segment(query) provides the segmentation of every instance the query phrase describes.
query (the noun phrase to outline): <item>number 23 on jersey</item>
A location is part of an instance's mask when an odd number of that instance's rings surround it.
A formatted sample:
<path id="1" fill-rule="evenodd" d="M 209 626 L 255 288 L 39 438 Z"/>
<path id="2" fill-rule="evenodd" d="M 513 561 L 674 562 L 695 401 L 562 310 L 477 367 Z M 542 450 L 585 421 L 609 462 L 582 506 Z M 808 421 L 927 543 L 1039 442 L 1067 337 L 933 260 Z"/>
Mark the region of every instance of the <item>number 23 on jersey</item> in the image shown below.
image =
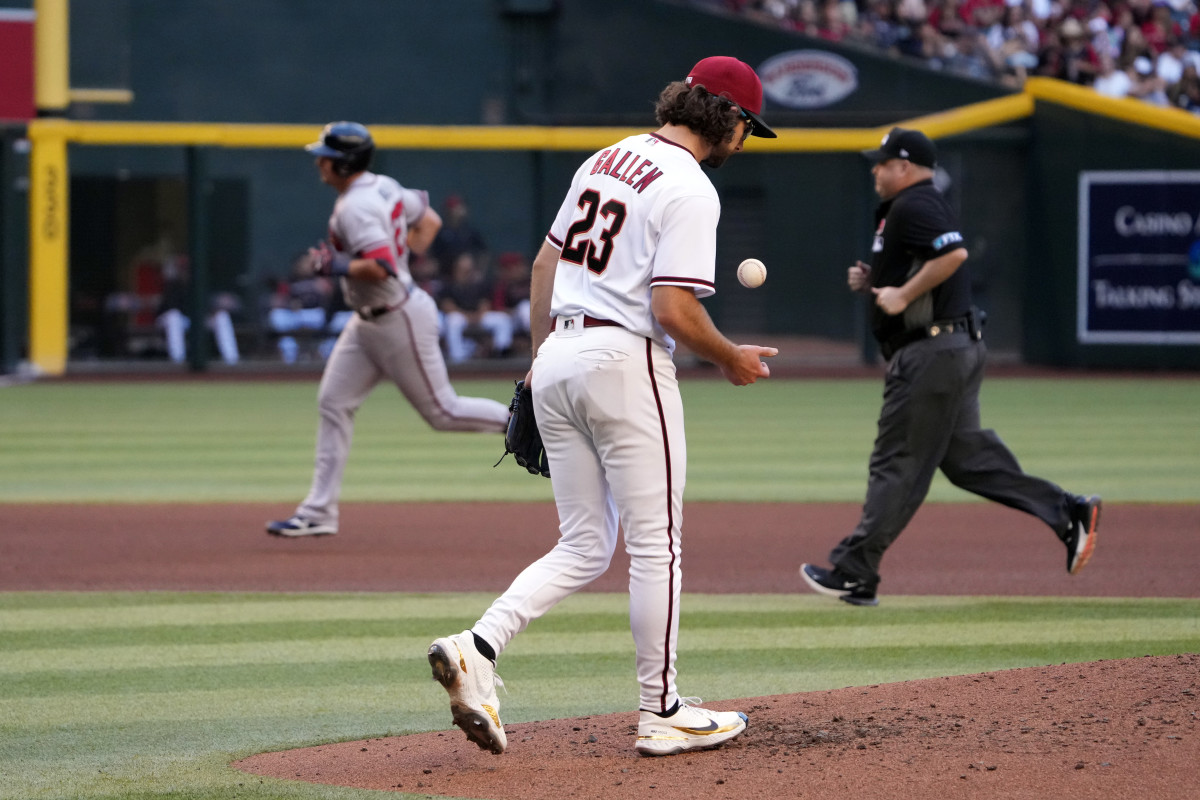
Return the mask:
<path id="1" fill-rule="evenodd" d="M 577 206 L 584 215 L 571 224 L 560 256 L 561 260 L 587 267 L 592 273 L 601 274 L 606 270 L 614 248 L 614 240 L 620 233 L 625 221 L 627 211 L 624 203 L 614 199 L 603 202 L 599 192 L 592 188 L 581 193 Z M 597 228 L 598 234 L 592 235 Z"/>

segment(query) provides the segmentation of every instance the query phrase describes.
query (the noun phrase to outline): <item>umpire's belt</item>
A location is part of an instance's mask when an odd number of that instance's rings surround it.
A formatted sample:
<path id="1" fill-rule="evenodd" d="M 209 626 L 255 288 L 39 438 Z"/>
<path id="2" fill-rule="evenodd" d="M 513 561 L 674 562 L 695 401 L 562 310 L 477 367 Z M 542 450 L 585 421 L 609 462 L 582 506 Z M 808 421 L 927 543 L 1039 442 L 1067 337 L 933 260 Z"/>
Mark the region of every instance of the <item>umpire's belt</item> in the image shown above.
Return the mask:
<path id="1" fill-rule="evenodd" d="M 954 318 L 935 321 L 927 326 L 907 330 L 892 337 L 879 346 L 884 359 L 890 359 L 898 350 L 911 343 L 927 339 L 954 333 L 970 333 L 970 316 L 962 316 Z"/>
<path id="2" fill-rule="evenodd" d="M 584 314 L 578 314 L 570 316 L 557 316 L 553 318 L 552 323 L 555 330 L 572 330 L 580 326 L 584 328 L 601 327 L 611 326 L 612 327 L 621 327 L 619 323 L 610 320 L 597 318 Z"/>

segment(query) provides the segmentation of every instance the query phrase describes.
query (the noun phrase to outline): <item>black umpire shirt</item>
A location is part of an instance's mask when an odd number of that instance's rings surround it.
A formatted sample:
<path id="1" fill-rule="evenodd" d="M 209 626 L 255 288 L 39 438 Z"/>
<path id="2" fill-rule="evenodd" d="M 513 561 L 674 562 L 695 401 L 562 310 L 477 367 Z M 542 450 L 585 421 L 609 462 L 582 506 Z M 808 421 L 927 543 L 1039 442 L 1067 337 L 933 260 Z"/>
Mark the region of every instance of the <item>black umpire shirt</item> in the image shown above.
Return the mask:
<path id="1" fill-rule="evenodd" d="M 906 187 L 894 197 L 881 203 L 876 212 L 876 229 L 872 247 L 871 282 L 874 287 L 901 286 L 928 261 L 964 246 L 954 215 L 942 194 L 934 186 L 931 179 Z M 970 280 L 964 264 L 942 283 L 910 304 L 903 314 L 890 316 L 872 302 L 872 330 L 876 339 L 882 344 L 907 330 L 927 325 L 935 320 L 950 319 L 967 315 L 971 306 Z"/>

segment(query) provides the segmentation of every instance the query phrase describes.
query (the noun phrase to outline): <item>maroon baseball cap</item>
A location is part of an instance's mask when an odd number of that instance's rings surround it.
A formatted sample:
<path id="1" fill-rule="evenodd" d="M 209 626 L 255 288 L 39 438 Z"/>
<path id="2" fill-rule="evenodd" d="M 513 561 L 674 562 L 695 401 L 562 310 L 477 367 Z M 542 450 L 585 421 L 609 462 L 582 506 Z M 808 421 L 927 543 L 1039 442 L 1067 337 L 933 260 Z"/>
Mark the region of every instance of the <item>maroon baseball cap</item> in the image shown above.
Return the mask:
<path id="1" fill-rule="evenodd" d="M 776 138 L 776 133 L 760 118 L 763 102 L 763 93 L 760 79 L 749 65 L 735 58 L 726 56 L 716 56 L 703 59 L 694 66 L 686 78 L 688 86 L 701 85 L 711 94 L 728 99 L 740 108 L 753 123 L 751 135 L 766 138 Z"/>

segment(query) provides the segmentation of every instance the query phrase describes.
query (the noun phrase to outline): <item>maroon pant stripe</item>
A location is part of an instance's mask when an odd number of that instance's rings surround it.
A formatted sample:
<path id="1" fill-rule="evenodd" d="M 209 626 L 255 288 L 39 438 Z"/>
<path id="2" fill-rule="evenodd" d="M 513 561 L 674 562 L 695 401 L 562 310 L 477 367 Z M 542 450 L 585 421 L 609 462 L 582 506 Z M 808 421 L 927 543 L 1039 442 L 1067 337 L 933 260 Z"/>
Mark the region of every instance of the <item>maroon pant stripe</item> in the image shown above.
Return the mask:
<path id="1" fill-rule="evenodd" d="M 667 423 L 656 379 L 653 358 L 653 340 L 646 338 L 646 351 L 648 374 L 656 405 L 664 449 L 664 468 L 666 480 L 667 534 L 667 544 L 671 557 L 668 567 L 668 611 L 664 636 L 664 660 L 661 673 L 662 693 L 660 697 L 660 710 L 665 712 L 668 687 L 668 679 L 671 663 L 671 637 L 672 621 L 676 610 L 674 606 L 674 569 L 676 556 L 671 546 L 674 534 L 673 505 L 672 501 L 673 491 L 670 448 Z"/>

